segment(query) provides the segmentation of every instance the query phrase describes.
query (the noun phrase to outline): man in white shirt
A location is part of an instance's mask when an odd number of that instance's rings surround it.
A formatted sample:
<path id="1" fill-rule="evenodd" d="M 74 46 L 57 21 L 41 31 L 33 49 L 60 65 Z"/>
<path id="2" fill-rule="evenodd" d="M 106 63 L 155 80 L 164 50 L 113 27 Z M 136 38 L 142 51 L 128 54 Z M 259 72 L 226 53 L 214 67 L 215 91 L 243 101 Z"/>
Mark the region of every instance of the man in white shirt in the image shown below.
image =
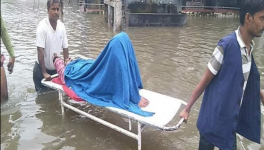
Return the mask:
<path id="1" fill-rule="evenodd" d="M 37 50 L 38 53 L 37 60 L 34 67 L 33 74 L 33 78 L 35 86 L 35 89 L 38 93 L 41 89 L 45 89 L 45 87 L 41 84 L 41 80 L 44 78 L 47 80 L 51 80 L 51 75 L 55 74 L 57 73 L 55 68 L 53 64 L 52 55 L 55 53 L 59 55 L 60 55 L 61 49 L 63 49 L 63 52 L 64 60 L 67 60 L 69 58 L 68 47 L 68 41 L 64 24 L 59 20 L 59 13 L 60 5 L 59 0 L 48 0 L 47 2 L 48 18 L 46 18 L 40 21 L 37 28 L 36 42 Z"/>

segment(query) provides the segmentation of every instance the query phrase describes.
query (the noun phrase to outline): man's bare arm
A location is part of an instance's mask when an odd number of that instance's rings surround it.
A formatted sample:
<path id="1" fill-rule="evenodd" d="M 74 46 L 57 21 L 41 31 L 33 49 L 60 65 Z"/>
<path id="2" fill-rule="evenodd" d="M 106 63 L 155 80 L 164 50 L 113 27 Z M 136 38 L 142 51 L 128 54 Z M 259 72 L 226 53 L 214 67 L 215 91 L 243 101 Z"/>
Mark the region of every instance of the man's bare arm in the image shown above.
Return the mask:
<path id="1" fill-rule="evenodd" d="M 192 106 L 201 95 L 204 91 L 207 86 L 213 78 L 214 76 L 214 74 L 207 68 L 205 73 L 204 75 L 194 90 L 187 105 L 183 111 L 181 112 L 180 117 L 185 119 L 184 120 L 186 123 L 187 121 L 189 116 L 189 112 L 190 112 Z"/>
<path id="2" fill-rule="evenodd" d="M 264 104 L 264 94 L 262 90 L 260 88 L 260 96 L 263 106 Z"/>
<path id="3" fill-rule="evenodd" d="M 64 59 L 64 63 L 66 66 L 66 63 L 69 57 L 69 53 L 68 48 L 63 48 L 63 53 Z"/>
<path id="4" fill-rule="evenodd" d="M 47 73 L 46 68 L 44 62 L 44 48 L 38 47 L 37 46 L 38 55 L 38 59 L 39 63 L 43 76 L 46 80 L 51 80 L 51 76 Z"/>

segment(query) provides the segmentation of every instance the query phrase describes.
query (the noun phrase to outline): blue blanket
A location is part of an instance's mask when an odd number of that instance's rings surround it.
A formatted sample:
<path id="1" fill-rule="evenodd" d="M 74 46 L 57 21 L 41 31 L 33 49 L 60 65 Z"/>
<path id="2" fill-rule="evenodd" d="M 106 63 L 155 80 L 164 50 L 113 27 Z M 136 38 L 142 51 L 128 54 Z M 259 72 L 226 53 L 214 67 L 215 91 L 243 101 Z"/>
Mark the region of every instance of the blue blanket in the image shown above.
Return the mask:
<path id="1" fill-rule="evenodd" d="M 139 89 L 142 89 L 143 87 L 139 70 L 133 47 L 131 42 L 127 34 L 122 32 L 112 38 L 101 53 L 96 60 L 90 60 L 78 59 L 69 63 L 66 67 L 64 72 L 65 76 L 65 82 L 68 87 L 72 88 L 75 93 L 81 98 L 85 100 L 94 105 L 102 106 L 106 107 L 110 106 L 124 109 L 131 112 L 144 116 L 152 116 L 154 113 L 142 111 L 138 104 L 141 98 L 139 94 Z"/>

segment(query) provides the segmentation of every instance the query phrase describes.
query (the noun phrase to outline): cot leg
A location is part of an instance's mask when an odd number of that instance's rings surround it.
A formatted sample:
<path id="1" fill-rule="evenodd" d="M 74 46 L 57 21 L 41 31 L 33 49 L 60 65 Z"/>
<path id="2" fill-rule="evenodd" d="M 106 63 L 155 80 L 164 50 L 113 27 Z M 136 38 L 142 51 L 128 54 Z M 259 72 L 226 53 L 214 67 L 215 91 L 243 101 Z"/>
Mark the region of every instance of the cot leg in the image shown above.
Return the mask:
<path id="1" fill-rule="evenodd" d="M 61 109 L 63 117 L 64 115 L 64 111 L 63 100 L 63 96 L 61 91 L 59 91 L 59 98 L 61 105 Z"/>
<path id="2" fill-rule="evenodd" d="M 131 119 L 129 117 L 129 130 L 131 131 L 132 128 L 131 123 Z"/>
<path id="3" fill-rule="evenodd" d="M 138 139 L 137 137 L 138 143 L 138 150 L 141 150 L 141 130 L 142 132 L 141 128 L 141 124 L 142 123 L 138 122 Z"/>

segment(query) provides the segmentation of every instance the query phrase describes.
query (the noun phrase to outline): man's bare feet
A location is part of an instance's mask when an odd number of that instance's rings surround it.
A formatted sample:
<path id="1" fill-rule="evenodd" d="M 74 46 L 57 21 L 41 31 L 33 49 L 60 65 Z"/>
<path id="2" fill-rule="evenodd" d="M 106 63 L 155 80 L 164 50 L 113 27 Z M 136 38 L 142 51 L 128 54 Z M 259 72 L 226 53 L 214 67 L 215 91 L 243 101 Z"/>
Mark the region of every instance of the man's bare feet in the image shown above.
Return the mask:
<path id="1" fill-rule="evenodd" d="M 149 105 L 149 101 L 145 98 L 143 97 L 142 96 L 138 105 L 140 107 L 145 107 Z"/>

